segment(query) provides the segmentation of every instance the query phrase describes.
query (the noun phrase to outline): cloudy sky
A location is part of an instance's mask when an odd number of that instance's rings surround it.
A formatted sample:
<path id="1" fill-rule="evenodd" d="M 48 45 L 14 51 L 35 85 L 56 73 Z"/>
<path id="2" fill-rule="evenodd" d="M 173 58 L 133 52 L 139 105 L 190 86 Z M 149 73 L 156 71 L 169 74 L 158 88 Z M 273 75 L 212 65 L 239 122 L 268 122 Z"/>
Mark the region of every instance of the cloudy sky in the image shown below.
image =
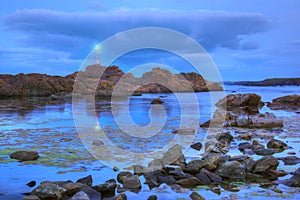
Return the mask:
<path id="1" fill-rule="evenodd" d="M 74 1 L 48 0 L 0 0 L 0 73 L 7 73 L 11 74 L 36 72 L 60 75 L 66 75 L 78 70 L 83 60 L 96 45 L 114 34 L 134 28 L 149 27 L 162 27 L 178 31 L 189 36 L 201 44 L 210 55 L 217 66 L 224 80 L 258 80 L 273 77 L 300 77 L 300 26 L 299 22 L 300 16 L 300 0 L 273 0 L 268 2 L 260 0 L 191 0 L 187 1 L 179 0 L 161 0 L 157 1 L 135 0 L 126 0 L 114 1 L 108 0 L 94 1 L 78 0 Z M 169 53 L 157 51 L 146 50 L 139 52 L 134 52 L 122 57 L 115 62 L 125 71 L 129 70 L 135 66 L 146 63 L 161 63 L 175 68 L 180 71 L 193 71 L 186 62 Z"/>

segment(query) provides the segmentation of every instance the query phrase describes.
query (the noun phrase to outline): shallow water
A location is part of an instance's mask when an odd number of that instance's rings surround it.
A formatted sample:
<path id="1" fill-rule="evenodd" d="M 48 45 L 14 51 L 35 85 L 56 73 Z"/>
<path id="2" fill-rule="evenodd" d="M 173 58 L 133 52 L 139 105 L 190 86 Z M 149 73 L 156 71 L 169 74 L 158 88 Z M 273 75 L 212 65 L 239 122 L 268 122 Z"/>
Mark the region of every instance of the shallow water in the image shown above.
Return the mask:
<path id="1" fill-rule="evenodd" d="M 41 181 L 48 180 L 75 180 L 92 173 L 95 185 L 111 178 L 115 178 L 117 173 L 93 157 L 86 149 L 79 137 L 74 123 L 71 102 L 49 102 L 38 99 L 33 99 L 29 101 L 12 100 L 2 101 L 0 105 L 0 199 L 22 199 L 22 193 L 31 192 L 32 188 L 27 187 L 26 183 L 32 180 L 36 180 L 38 185 Z M 147 129 L 146 133 L 159 130 L 159 134 L 154 134 L 150 137 L 141 138 L 124 134 L 117 124 L 116 118 L 123 122 L 122 127 L 131 130 L 125 114 L 127 101 L 121 99 L 112 103 L 116 109 L 113 114 L 109 100 L 96 101 L 95 110 L 99 125 L 111 141 L 118 147 L 127 151 L 138 153 L 147 153 L 161 148 L 177 136 L 171 132 L 178 129 L 182 114 L 179 103 L 174 94 L 143 94 L 145 95 L 131 97 L 129 104 L 130 115 L 140 134 L 138 126 L 146 126 L 152 121 L 157 129 Z M 200 187 L 194 189 L 207 199 L 237 199 L 241 198 L 252 199 L 278 198 L 295 199 L 300 198 L 299 190 L 294 188 L 288 188 L 282 185 L 277 187 L 285 192 L 281 194 L 254 185 L 238 184 L 241 191 L 236 193 L 223 190 L 220 196 L 212 192 L 208 188 Z M 202 123 L 210 119 L 215 108 L 211 102 L 209 93 L 197 93 L 197 105 L 189 105 L 190 95 L 184 94 L 179 94 L 184 101 L 188 112 L 184 114 L 188 124 L 182 124 L 189 128 L 198 120 Z M 270 111 L 265 105 L 260 112 L 271 112 L 284 119 L 284 132 L 275 136 L 289 144 L 299 158 L 299 122 L 300 116 L 294 112 L 280 111 Z M 291 94 L 300 94 L 300 87 L 287 86 L 281 87 L 253 87 L 225 85 L 226 93 L 247 93 L 252 92 L 261 95 L 263 101 L 270 101 L 274 98 Z M 147 185 L 143 185 L 142 191 L 138 194 L 126 192 L 129 199 L 145 199 L 154 193 L 161 199 L 187 198 L 191 192 L 190 190 L 173 191 L 169 186 L 164 185 L 150 191 Z M 14 160 L 9 159 L 9 153 L 20 149 L 35 150 L 39 152 L 41 157 L 36 161 L 19 163 Z M 160 96 L 165 103 L 157 109 L 151 109 L 151 100 Z M 194 141 L 204 141 L 207 130 L 199 127 Z M 199 153 L 192 149 L 186 149 L 185 154 L 189 160 L 199 158 Z M 288 171 L 295 171 L 300 165 L 286 166 L 280 161 L 279 169 L 284 169 Z M 87 127 L 91 134 L 99 132 L 99 127 L 95 126 Z M 194 119 L 195 106 L 199 107 L 200 119 Z M 241 153 L 234 147 L 229 151 L 233 156 Z M 165 113 L 167 117 L 162 128 L 160 122 Z M 273 156 L 279 157 L 286 156 L 288 151 Z M 93 117 L 93 112 L 87 112 L 87 117 Z M 181 145 L 186 146 L 187 141 L 180 141 Z M 109 162 L 113 165 L 118 166 L 118 162 Z M 107 155 L 108 160 L 113 161 L 112 157 Z M 233 135 L 236 129 L 230 129 Z M 121 158 L 130 160 L 130 156 L 126 158 Z M 218 92 L 213 93 L 218 97 Z"/>

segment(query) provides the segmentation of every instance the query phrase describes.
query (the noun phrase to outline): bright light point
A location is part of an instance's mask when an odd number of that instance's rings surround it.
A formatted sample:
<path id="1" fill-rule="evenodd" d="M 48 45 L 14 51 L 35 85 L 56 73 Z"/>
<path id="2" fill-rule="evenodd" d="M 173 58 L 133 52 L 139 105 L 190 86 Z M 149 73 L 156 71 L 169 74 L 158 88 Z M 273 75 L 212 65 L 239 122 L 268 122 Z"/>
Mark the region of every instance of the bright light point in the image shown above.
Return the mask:
<path id="1" fill-rule="evenodd" d="M 93 48 L 98 51 L 100 50 L 100 45 L 97 45 Z"/>

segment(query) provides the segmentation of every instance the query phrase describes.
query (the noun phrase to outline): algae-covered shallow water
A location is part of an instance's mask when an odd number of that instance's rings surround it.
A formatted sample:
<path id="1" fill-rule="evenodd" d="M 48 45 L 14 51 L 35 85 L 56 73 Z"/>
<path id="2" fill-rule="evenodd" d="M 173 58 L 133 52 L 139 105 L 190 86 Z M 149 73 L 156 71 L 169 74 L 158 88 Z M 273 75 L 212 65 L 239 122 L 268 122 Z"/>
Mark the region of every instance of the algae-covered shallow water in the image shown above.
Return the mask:
<path id="1" fill-rule="evenodd" d="M 22 199 L 22 194 L 34 190 L 25 184 L 33 180 L 37 181 L 37 186 L 41 181 L 70 180 L 75 181 L 84 176 L 91 174 L 95 184 L 102 183 L 106 180 L 116 177 L 117 173 L 92 156 L 82 143 L 76 129 L 73 117 L 71 101 L 61 102 L 51 102 L 41 99 L 31 99 L 29 100 L 2 100 L 0 106 L 0 199 Z M 149 116 L 150 103 L 153 98 L 160 97 L 165 102 L 163 105 L 167 116 L 165 124 L 158 134 L 151 137 L 151 141 L 137 138 L 130 138 L 119 129 L 112 114 L 110 101 L 103 99 L 96 102 L 95 109 L 99 124 L 109 139 L 120 148 L 137 153 L 151 151 L 162 148 L 170 140 L 174 138 L 173 131 L 179 128 L 181 112 L 178 102 L 174 94 L 144 94 L 144 95 L 131 97 L 129 108 L 131 116 L 134 122 L 141 126 L 147 125 L 151 120 Z M 207 199 L 300 199 L 299 189 L 280 185 L 276 188 L 283 191 L 282 193 L 274 192 L 272 188 L 264 189 L 257 184 L 251 185 L 243 183 L 235 183 L 240 192 L 231 192 L 221 189 L 221 195 L 214 194 L 209 188 L 202 186 L 194 189 Z M 286 156 L 289 151 L 296 151 L 296 156 L 300 157 L 299 137 L 300 115 L 294 112 L 282 111 L 270 111 L 266 106 L 260 111 L 273 113 L 284 120 L 284 131 L 280 133 L 274 133 L 264 130 L 242 130 L 247 132 L 273 134 L 277 138 L 287 143 L 292 148 L 274 156 L 279 157 Z M 287 86 L 281 87 L 252 87 L 225 85 L 226 93 L 255 93 L 261 95 L 263 101 L 270 101 L 274 98 L 291 94 L 300 94 L 300 87 Z M 137 194 L 130 192 L 126 192 L 128 199 L 145 199 L 152 194 L 156 194 L 161 199 L 176 199 L 187 198 L 192 191 L 187 189 L 175 189 L 163 184 L 159 188 L 149 189 L 147 185 L 143 185 L 142 190 Z M 197 98 L 200 111 L 200 122 L 204 122 L 210 119 L 214 107 L 210 100 L 210 93 L 197 93 Z M 9 158 L 10 153 L 20 149 L 38 151 L 41 157 L 36 161 L 18 162 Z M 114 115 L 122 118 L 127 101 L 122 99 L 111 103 L 118 108 Z M 185 154 L 188 160 L 199 158 L 199 152 L 188 148 Z M 207 132 L 206 128 L 199 128 L 194 141 L 203 141 Z M 285 166 L 281 160 L 278 168 L 291 172 L 295 171 L 300 165 Z M 241 154 L 236 148 L 239 141 L 234 141 L 230 151 L 230 155 L 237 155 Z M 152 120 L 160 121 L 161 113 L 152 112 Z M 98 131 L 100 127 L 89 127 L 91 132 Z M 234 137 L 236 129 L 228 129 Z M 267 139 L 260 139 L 262 143 L 267 143 Z M 189 103 L 188 93 L 185 101 Z M 118 167 L 118 161 L 113 164 Z M 131 158 L 123 156 L 125 160 Z M 214 92 L 217 97 L 219 92 Z M 186 145 L 183 140 L 181 145 Z M 112 158 L 108 154 L 107 159 Z"/>

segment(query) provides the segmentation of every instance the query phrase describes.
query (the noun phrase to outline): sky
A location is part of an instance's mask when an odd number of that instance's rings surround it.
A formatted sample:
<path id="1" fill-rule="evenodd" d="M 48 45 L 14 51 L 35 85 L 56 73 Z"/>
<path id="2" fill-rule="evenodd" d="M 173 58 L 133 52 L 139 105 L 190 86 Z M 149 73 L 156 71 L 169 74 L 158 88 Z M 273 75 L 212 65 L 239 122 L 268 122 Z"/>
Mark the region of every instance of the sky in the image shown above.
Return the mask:
<path id="1" fill-rule="evenodd" d="M 158 27 L 171 29 L 187 35 L 199 43 L 209 54 L 219 70 L 223 80 L 227 81 L 250 80 L 259 80 L 275 77 L 300 77 L 300 25 L 298 21 L 300 17 L 300 0 L 274 0 L 270 1 L 256 0 L 167 0 L 152 1 L 144 0 L 123 0 L 117 1 L 105 0 L 97 1 L 75 0 L 42 0 L 0 0 L 0 74 L 32 73 L 44 73 L 63 76 L 77 71 L 85 58 L 94 48 L 97 44 L 118 33 L 135 28 L 150 27 Z M 136 66 L 147 63 L 159 63 L 173 67 L 178 71 L 187 72 L 194 70 L 187 62 L 168 52 L 148 49 L 129 53 L 121 57 L 113 63 L 119 66 L 125 72 Z"/>

